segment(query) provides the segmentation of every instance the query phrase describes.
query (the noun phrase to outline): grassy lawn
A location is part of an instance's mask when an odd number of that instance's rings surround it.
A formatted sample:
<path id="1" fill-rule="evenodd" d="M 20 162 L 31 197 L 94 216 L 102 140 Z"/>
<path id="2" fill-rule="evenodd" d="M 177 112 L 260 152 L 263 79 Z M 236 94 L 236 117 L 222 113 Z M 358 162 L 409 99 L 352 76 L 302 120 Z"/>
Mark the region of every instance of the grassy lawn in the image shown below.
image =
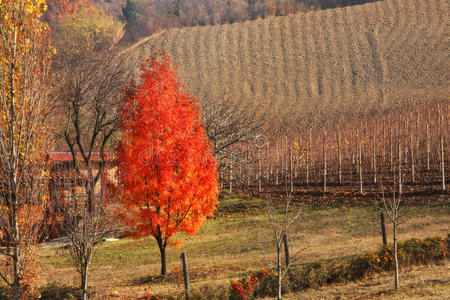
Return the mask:
<path id="1" fill-rule="evenodd" d="M 155 241 L 150 238 L 138 240 L 122 239 L 116 242 L 108 242 L 99 247 L 91 266 L 89 286 L 95 298 L 113 297 L 117 294 L 123 297 L 137 297 L 148 293 L 169 294 L 180 294 L 183 288 L 180 253 L 187 252 L 191 284 L 192 287 L 229 285 L 230 281 L 248 274 L 250 270 L 263 269 L 265 265 L 259 242 L 263 245 L 270 260 L 274 261 L 275 253 L 271 246 L 271 229 L 264 211 L 264 203 L 260 200 L 229 197 L 223 200 L 217 218 L 209 220 L 197 236 L 178 235 L 185 240 L 181 248 L 170 248 L 167 253 L 169 274 L 164 280 L 153 278 L 159 275 L 160 264 L 159 251 Z M 301 263 L 321 259 L 341 258 L 353 254 L 376 249 L 381 243 L 379 223 L 379 208 L 374 206 L 341 207 L 327 208 L 300 206 L 302 212 L 301 217 L 292 227 L 289 237 L 292 254 L 297 249 L 303 249 L 297 263 Z M 400 240 L 404 240 L 413 237 L 443 236 L 448 234 L 450 220 L 450 204 L 438 204 L 403 207 L 405 217 L 399 229 Z M 62 249 L 42 249 L 41 254 L 42 275 L 41 286 L 56 293 L 78 286 L 79 279 L 67 256 L 67 250 Z M 391 238 L 391 228 L 388 223 L 388 239 Z"/>

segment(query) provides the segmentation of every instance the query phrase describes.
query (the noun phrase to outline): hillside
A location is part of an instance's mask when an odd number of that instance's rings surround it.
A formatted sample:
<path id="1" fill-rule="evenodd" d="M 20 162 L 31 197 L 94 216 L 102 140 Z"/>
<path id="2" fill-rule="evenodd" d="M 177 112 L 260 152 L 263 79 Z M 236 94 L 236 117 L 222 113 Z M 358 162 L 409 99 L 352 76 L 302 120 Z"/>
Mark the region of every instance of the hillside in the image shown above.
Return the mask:
<path id="1" fill-rule="evenodd" d="M 444 0 L 387 0 L 365 4 L 264 19 L 237 24 L 216 26 L 194 27 L 172 30 L 146 38 L 124 52 L 134 64 L 161 49 L 172 55 L 187 86 L 198 97 L 226 98 L 235 101 L 252 101 L 270 106 L 273 117 L 309 125 L 314 121 L 333 121 L 340 118 L 356 117 L 402 106 L 406 104 L 447 99 L 450 91 L 448 73 L 450 68 L 448 2 Z"/>

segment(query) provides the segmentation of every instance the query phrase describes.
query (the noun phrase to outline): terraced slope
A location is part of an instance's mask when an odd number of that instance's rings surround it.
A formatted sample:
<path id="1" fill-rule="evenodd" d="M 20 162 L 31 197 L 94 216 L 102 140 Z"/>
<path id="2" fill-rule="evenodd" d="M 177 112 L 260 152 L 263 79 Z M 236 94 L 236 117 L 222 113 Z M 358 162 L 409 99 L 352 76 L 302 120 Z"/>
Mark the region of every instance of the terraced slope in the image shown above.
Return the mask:
<path id="1" fill-rule="evenodd" d="M 237 24 L 218 26 L 194 27 L 168 31 L 148 38 L 125 51 L 131 62 L 139 62 L 153 53 L 161 49 L 172 55 L 181 75 L 192 92 L 200 98 L 204 97 L 223 98 L 235 101 L 254 101 L 260 105 L 269 104 L 274 117 L 293 118 L 302 123 L 330 121 L 343 117 L 356 116 L 373 113 L 412 103 L 447 99 L 450 93 L 448 73 L 450 69 L 449 48 L 449 9 L 447 0 L 387 0 L 366 4 L 281 17 L 276 17 Z"/>

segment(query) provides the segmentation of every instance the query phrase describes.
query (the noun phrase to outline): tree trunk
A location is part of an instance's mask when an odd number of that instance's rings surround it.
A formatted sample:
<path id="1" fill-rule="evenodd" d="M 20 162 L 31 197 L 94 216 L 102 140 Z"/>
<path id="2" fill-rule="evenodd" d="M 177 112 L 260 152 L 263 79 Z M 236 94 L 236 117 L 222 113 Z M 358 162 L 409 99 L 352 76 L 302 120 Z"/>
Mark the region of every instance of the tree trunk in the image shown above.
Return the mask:
<path id="1" fill-rule="evenodd" d="M 397 290 L 399 286 L 399 268 L 398 264 L 397 245 L 397 222 L 398 221 L 394 220 L 393 225 L 393 235 L 394 251 L 394 255 L 395 273 L 394 286 L 395 290 Z M 396 217 L 396 211 L 394 217 L 395 219 Z"/>
<path id="2" fill-rule="evenodd" d="M 84 268 L 82 269 L 81 276 L 81 283 L 82 295 L 82 299 L 85 300 L 87 299 L 87 291 L 88 273 L 88 264 L 86 261 L 84 264 Z"/>
<path id="3" fill-rule="evenodd" d="M 20 279 L 16 271 L 18 268 L 18 258 L 17 260 L 14 256 L 14 273 L 13 292 L 13 299 L 16 300 L 20 299 Z"/>
<path id="4" fill-rule="evenodd" d="M 20 270 L 19 261 L 19 245 L 15 244 L 13 251 L 13 267 L 14 275 L 13 273 L 14 278 L 13 285 L 13 298 L 16 300 L 20 299 L 20 279 L 19 274 Z M 12 216 L 13 226 L 13 238 L 15 242 L 20 240 L 19 235 L 19 214 L 18 216 L 19 211 L 16 194 L 12 192 L 9 200 L 12 202 L 12 210 L 13 218 Z M 13 174 L 11 179 L 14 181 L 13 185 L 15 188 L 15 179 Z"/>
<path id="5" fill-rule="evenodd" d="M 281 245 L 282 244 L 278 243 L 277 248 L 277 269 L 278 275 L 277 273 L 278 285 L 278 289 L 277 300 L 283 299 L 282 298 L 282 293 L 281 295 L 282 287 L 282 280 L 281 275 L 282 271 L 281 262 Z"/>
<path id="6" fill-rule="evenodd" d="M 165 277 L 167 272 L 166 263 L 166 259 L 165 246 L 163 243 L 162 238 L 158 237 L 159 238 L 156 238 L 160 252 L 161 258 L 161 272 L 160 276 L 163 277 Z"/>

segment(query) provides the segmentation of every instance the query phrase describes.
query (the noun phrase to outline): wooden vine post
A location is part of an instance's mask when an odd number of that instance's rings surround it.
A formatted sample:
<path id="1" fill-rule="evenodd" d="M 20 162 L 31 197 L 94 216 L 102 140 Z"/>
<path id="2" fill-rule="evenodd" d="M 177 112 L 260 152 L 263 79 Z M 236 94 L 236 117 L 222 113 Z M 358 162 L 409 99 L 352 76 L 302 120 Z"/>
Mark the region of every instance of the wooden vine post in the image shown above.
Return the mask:
<path id="1" fill-rule="evenodd" d="M 398 165 L 399 189 L 399 195 L 402 195 L 403 189 L 402 171 L 402 147 L 401 142 L 399 142 L 398 147 Z"/>
<path id="2" fill-rule="evenodd" d="M 380 215 L 380 223 L 381 227 L 382 239 L 383 245 L 387 245 L 386 231 L 385 222 L 385 217 L 383 212 L 381 212 Z"/>
<path id="3" fill-rule="evenodd" d="M 232 193 L 232 190 L 233 186 L 232 188 L 233 176 L 233 167 L 232 158 L 233 160 L 232 153 L 230 158 L 229 165 L 229 193 Z"/>
<path id="4" fill-rule="evenodd" d="M 337 144 L 338 148 L 338 170 L 339 184 L 342 184 L 342 164 L 341 147 L 341 133 L 342 132 L 338 131 L 338 140 L 337 138 L 338 146 Z"/>
<path id="5" fill-rule="evenodd" d="M 442 185 L 442 191 L 445 192 L 446 190 L 445 173 L 445 165 L 444 148 L 444 140 L 442 132 L 441 133 L 440 140 L 441 164 Z"/>
<path id="6" fill-rule="evenodd" d="M 309 132 L 309 139 L 307 143 L 306 152 L 306 181 L 307 185 L 309 185 L 310 167 L 310 156 L 311 142 L 312 138 L 311 129 Z"/>
<path id="7" fill-rule="evenodd" d="M 289 265 L 290 267 L 290 257 L 288 244 L 287 235 L 285 232 L 283 235 L 283 239 L 285 254 L 285 259 L 286 269 Z"/>
<path id="8" fill-rule="evenodd" d="M 362 167 L 362 147 L 361 142 L 358 142 L 358 163 L 359 181 L 359 193 L 362 194 L 363 194 L 363 184 Z"/>
<path id="9" fill-rule="evenodd" d="M 376 130 L 374 129 L 373 137 L 372 162 L 373 181 L 374 184 L 378 183 L 377 182 L 377 162 L 376 157 L 377 153 L 376 142 Z"/>
<path id="10" fill-rule="evenodd" d="M 415 181 L 415 161 L 414 150 L 413 133 L 411 133 L 410 136 L 410 150 L 411 168 L 411 175 L 412 183 L 416 182 Z"/>
<path id="11" fill-rule="evenodd" d="M 261 148 L 258 148 L 258 191 L 261 192 L 262 190 L 262 182 L 261 161 Z"/>
<path id="12" fill-rule="evenodd" d="M 325 131 L 324 133 L 323 148 L 323 190 L 326 194 L 327 190 L 327 164 L 326 147 L 326 139 L 327 135 Z"/>
<path id="13" fill-rule="evenodd" d="M 189 294 L 189 284 L 188 269 L 186 255 L 184 252 L 181 255 L 183 267 L 184 282 L 185 290 L 186 300 L 189 300 L 190 299 Z"/>
<path id="14" fill-rule="evenodd" d="M 427 122 L 426 127 L 426 138 L 427 156 L 427 171 L 430 171 L 430 151 L 431 153 L 430 144 L 430 134 L 429 125 Z"/>
<path id="15" fill-rule="evenodd" d="M 294 190 L 294 186 L 293 181 L 294 180 L 293 175 L 293 158 L 292 147 L 289 147 L 289 163 L 290 181 L 290 191 L 292 194 Z"/>

